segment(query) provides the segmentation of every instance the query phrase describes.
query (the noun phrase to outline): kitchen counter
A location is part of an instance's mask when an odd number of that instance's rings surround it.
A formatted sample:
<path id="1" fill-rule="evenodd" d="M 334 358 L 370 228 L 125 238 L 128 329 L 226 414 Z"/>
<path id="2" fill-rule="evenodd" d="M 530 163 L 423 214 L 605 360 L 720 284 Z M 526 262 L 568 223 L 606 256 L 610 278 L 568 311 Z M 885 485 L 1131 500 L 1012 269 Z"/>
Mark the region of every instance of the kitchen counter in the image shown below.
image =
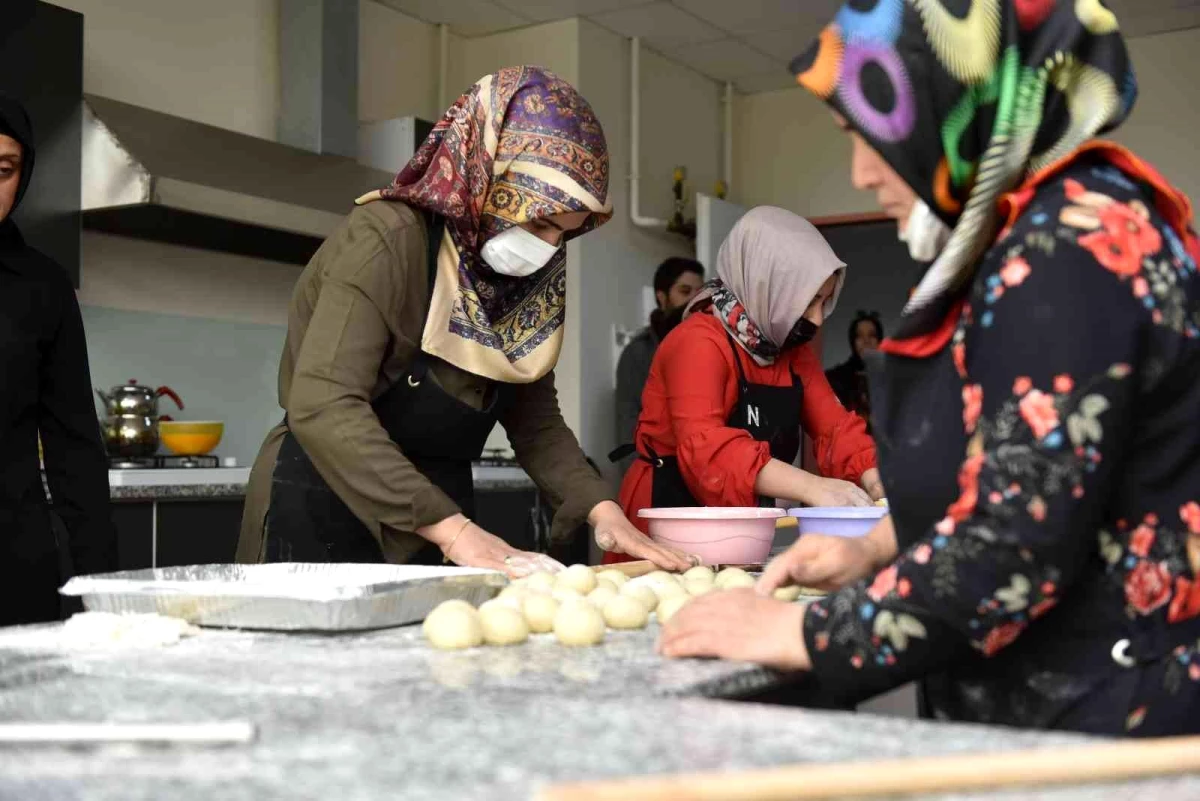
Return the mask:
<path id="1" fill-rule="evenodd" d="M 1085 738 L 715 701 L 778 681 L 782 677 L 752 666 L 721 662 L 662 661 L 651 650 L 656 630 L 611 634 L 605 645 L 592 649 L 565 649 L 543 638 L 520 647 L 447 653 L 429 651 L 415 628 L 342 636 L 283 635 L 209 631 L 170 648 L 130 651 L 67 651 L 58 642 L 59 625 L 0 630 L 0 718 L 8 721 L 177 722 L 247 719 L 259 725 L 259 739 L 252 745 L 220 748 L 154 749 L 124 746 L 105 749 L 11 748 L 0 776 L 0 798 L 94 801 L 249 799 L 528 799 L 546 782 L 650 773 L 734 769 L 782 764 L 1086 743 Z M 1200 777 L 1058 791 L 969 797 L 1066 799 L 1184 798 L 1200 793 Z"/>
<path id="2" fill-rule="evenodd" d="M 251 468 L 182 468 L 176 469 L 109 470 L 110 498 L 115 501 L 201 500 L 244 497 Z M 476 490 L 495 492 L 530 490 L 536 488 L 531 479 L 518 467 L 474 466 L 473 474 Z"/>

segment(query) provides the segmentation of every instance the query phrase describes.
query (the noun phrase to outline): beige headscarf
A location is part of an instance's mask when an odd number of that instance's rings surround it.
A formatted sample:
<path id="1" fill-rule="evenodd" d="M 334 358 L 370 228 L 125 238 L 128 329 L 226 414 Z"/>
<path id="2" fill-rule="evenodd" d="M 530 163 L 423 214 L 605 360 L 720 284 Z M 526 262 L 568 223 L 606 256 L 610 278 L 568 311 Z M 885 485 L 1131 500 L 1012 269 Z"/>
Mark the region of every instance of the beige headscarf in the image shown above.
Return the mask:
<path id="1" fill-rule="evenodd" d="M 845 281 L 845 265 L 814 226 L 802 217 L 778 207 L 760 206 L 749 211 L 736 223 L 720 248 L 717 259 L 717 279 L 709 282 L 692 300 L 685 317 L 710 300 L 712 312 L 744 349 L 762 366 L 773 362 L 786 338 L 826 281 L 833 275 L 838 275 L 835 289 L 823 308 L 826 316 L 832 313 Z"/>

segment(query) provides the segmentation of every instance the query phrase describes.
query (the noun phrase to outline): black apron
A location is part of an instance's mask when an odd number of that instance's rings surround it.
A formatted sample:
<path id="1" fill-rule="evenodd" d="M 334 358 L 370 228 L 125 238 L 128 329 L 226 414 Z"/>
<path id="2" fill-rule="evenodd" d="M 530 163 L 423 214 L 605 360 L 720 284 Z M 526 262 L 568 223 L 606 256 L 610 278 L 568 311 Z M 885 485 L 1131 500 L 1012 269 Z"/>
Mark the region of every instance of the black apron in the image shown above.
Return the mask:
<path id="1" fill-rule="evenodd" d="M 746 378 L 738 345 L 727 335 L 738 374 L 738 396 L 725 426 L 747 431 L 754 440 L 769 443 L 770 456 L 791 465 L 799 452 L 801 441 L 801 417 L 803 405 L 803 383 L 790 369 L 791 385 L 777 386 L 750 383 Z M 658 456 L 649 448 L 649 454 L 638 453 L 638 458 L 651 464 L 654 468 L 651 498 L 651 507 L 658 508 L 704 506 L 695 497 L 685 483 L 676 456 Z M 610 460 L 618 461 L 636 451 L 634 445 L 623 445 L 610 454 Z M 760 505 L 774 506 L 775 499 L 759 498 Z"/>
<path id="2" fill-rule="evenodd" d="M 472 462 L 479 458 L 500 413 L 511 397 L 499 383 L 479 411 L 442 390 L 430 373 L 432 358 L 419 351 L 406 374 L 370 404 L 381 425 L 414 466 L 457 504 L 468 518 L 474 516 Z M 322 478 L 300 445 L 289 430 L 284 436 L 275 466 L 265 528 L 265 562 L 383 562 L 385 557 L 377 540 Z M 427 218 L 430 297 L 434 286 L 437 253 L 445 223 L 441 217 Z M 419 549 L 409 561 L 415 564 L 436 564 L 442 561 L 440 549 L 431 543 Z"/>

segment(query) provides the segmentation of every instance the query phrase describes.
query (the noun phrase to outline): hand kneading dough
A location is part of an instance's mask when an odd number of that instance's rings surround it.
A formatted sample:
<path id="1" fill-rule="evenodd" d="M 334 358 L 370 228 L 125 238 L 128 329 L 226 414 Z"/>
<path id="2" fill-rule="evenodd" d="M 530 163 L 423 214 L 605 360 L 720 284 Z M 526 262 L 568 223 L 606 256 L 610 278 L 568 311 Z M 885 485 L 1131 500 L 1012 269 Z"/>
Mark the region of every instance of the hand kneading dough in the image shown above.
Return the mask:
<path id="1" fill-rule="evenodd" d="M 529 634 L 529 628 L 521 612 L 505 605 L 495 604 L 479 610 L 479 618 L 484 642 L 490 645 L 511 645 L 525 642 Z"/>
<path id="2" fill-rule="evenodd" d="M 621 595 L 632 597 L 639 601 L 646 608 L 647 612 L 653 611 L 657 607 L 659 600 L 657 595 L 652 588 L 643 584 L 635 584 L 631 582 L 623 586 L 620 591 Z"/>
<path id="3" fill-rule="evenodd" d="M 706 594 L 712 592 L 717 588 L 712 580 L 698 579 L 690 579 L 685 582 L 685 589 L 689 595 L 694 597 Z"/>
<path id="4" fill-rule="evenodd" d="M 629 577 L 620 571 L 611 568 L 599 571 L 596 575 L 598 580 L 602 579 L 610 581 L 619 588 L 629 581 Z"/>
<path id="5" fill-rule="evenodd" d="M 739 586 L 748 586 L 743 582 L 748 578 L 750 582 L 749 586 L 753 586 L 754 580 L 746 571 L 740 568 L 726 568 L 717 574 L 714 581 L 715 585 L 718 589 L 727 589 Z M 731 585 L 730 582 L 737 582 Z"/>
<path id="6" fill-rule="evenodd" d="M 673 596 L 662 600 L 656 610 L 656 616 L 660 625 L 664 625 L 684 606 L 691 600 L 691 596 L 685 595 Z"/>
<path id="7" fill-rule="evenodd" d="M 528 589 L 536 591 L 548 593 L 552 591 L 556 582 L 555 575 L 544 571 L 538 571 L 526 578 L 526 585 Z"/>
<path id="8" fill-rule="evenodd" d="M 433 647 L 449 650 L 475 647 L 483 643 L 483 632 L 477 611 L 463 600 L 444 601 L 426 617 L 423 626 L 424 635 Z"/>
<path id="9" fill-rule="evenodd" d="M 597 579 L 595 573 L 586 565 L 577 564 L 571 566 L 557 576 L 556 587 L 567 587 L 573 589 L 581 595 L 586 595 L 597 587 Z"/>
<path id="10" fill-rule="evenodd" d="M 600 585 L 586 596 L 587 600 L 593 604 L 598 609 L 602 610 L 609 601 L 617 596 L 618 592 L 610 586 Z"/>
<path id="11" fill-rule="evenodd" d="M 531 630 L 536 633 L 547 633 L 553 630 L 555 617 L 559 609 L 560 603 L 551 596 L 542 594 L 530 594 L 524 598 L 522 609 L 526 622 Z"/>
<path id="12" fill-rule="evenodd" d="M 605 621 L 599 610 L 585 601 L 573 601 L 562 605 L 555 616 L 554 625 L 554 632 L 559 642 L 569 646 L 593 646 L 603 641 L 606 629 Z"/>
<path id="13" fill-rule="evenodd" d="M 795 601 L 801 593 L 801 588 L 798 584 L 777 588 L 773 593 L 773 597 L 777 600 L 788 602 Z"/>
<path id="14" fill-rule="evenodd" d="M 715 575 L 711 568 L 703 565 L 699 565 L 691 568 L 683 574 L 684 581 L 697 580 L 706 580 L 710 582 L 714 581 Z"/>
<path id="15" fill-rule="evenodd" d="M 642 603 L 635 598 L 625 595 L 616 595 L 603 606 L 603 616 L 608 626 L 614 629 L 640 629 L 646 626 L 648 619 L 648 612 Z"/>

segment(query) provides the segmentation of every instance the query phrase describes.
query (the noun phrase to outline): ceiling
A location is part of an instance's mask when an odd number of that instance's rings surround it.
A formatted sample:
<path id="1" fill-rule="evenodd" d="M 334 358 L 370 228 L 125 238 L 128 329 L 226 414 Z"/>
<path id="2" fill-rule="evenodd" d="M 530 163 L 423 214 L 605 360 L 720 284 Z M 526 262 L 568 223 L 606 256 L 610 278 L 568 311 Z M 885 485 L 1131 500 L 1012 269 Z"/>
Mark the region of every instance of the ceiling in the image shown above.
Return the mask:
<path id="1" fill-rule="evenodd" d="M 843 0 L 377 0 L 385 5 L 429 23 L 446 23 L 458 36 L 473 37 L 579 15 L 619 34 L 640 37 L 648 47 L 713 79 L 733 82 L 739 92 L 750 93 L 795 86 L 786 65 L 814 39 L 821 27 L 833 17 Z M 1200 0 L 1104 0 L 1119 16 L 1127 37 L 1200 26 Z"/>

